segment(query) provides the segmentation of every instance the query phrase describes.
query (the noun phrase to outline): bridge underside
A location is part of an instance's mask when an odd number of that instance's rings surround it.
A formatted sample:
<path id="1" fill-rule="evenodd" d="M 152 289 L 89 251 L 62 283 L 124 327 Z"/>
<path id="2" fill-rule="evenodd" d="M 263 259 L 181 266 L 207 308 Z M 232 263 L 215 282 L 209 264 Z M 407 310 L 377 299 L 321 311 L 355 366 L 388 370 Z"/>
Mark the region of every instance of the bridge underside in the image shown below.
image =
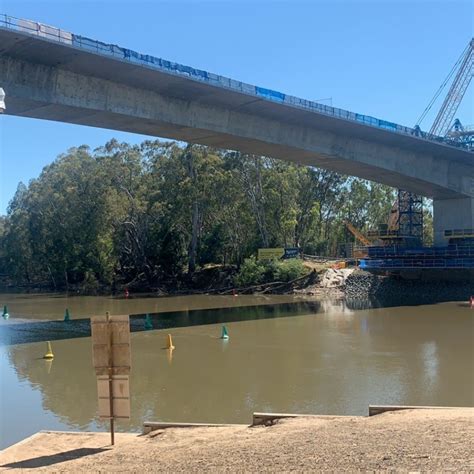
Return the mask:
<path id="1" fill-rule="evenodd" d="M 435 198 L 435 225 L 438 244 L 443 228 L 473 228 L 474 171 L 472 154 L 464 150 L 445 145 L 278 103 L 162 72 L 17 32 L 0 29 L 0 85 L 6 92 L 7 114 L 106 128 L 180 140 L 278 158 L 309 166 L 315 166 L 367 179 Z"/>

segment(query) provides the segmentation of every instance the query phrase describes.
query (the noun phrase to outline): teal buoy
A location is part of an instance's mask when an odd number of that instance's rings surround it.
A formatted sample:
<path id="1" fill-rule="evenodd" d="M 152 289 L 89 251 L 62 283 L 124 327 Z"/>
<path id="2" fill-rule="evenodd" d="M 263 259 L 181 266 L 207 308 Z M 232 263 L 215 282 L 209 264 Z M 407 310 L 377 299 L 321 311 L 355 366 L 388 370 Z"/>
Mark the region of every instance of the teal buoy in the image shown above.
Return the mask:
<path id="1" fill-rule="evenodd" d="M 70 316 L 69 311 L 66 307 L 64 319 L 64 322 L 69 322 L 70 320 Z"/>
<path id="2" fill-rule="evenodd" d="M 145 323 L 144 321 L 144 326 L 145 330 L 149 330 L 153 329 L 153 324 L 151 318 L 149 314 L 146 314 Z"/>
<path id="3" fill-rule="evenodd" d="M 221 340 L 222 339 L 229 339 L 229 336 L 227 330 L 225 326 L 222 326 Z"/>
<path id="4" fill-rule="evenodd" d="M 4 319 L 8 319 L 9 317 L 8 309 L 6 305 L 5 305 L 3 309 L 3 313 L 2 316 Z"/>

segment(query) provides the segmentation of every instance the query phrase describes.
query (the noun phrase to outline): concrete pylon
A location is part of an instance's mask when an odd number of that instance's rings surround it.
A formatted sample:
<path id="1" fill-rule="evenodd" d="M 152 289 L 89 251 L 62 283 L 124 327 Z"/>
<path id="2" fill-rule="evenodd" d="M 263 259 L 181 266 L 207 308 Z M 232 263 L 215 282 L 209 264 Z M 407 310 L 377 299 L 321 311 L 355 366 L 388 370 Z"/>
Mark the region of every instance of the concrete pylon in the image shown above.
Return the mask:
<path id="1" fill-rule="evenodd" d="M 433 204 L 433 216 L 434 238 L 434 244 L 438 246 L 443 246 L 448 244 L 449 238 L 445 236 L 445 231 L 464 230 L 474 230 L 474 197 L 464 197 L 466 198 L 446 199 L 434 199 Z"/>

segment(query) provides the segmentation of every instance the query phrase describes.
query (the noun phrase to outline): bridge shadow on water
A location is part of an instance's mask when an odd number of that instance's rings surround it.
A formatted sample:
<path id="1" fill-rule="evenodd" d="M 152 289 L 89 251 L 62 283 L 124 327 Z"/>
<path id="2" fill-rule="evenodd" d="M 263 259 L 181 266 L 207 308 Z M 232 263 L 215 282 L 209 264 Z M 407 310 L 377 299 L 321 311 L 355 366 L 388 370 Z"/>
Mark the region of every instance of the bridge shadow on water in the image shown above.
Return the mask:
<path id="1" fill-rule="evenodd" d="M 355 299 L 337 300 L 318 300 L 247 306 L 193 310 L 187 310 L 153 313 L 149 313 L 154 330 L 166 329 L 211 324 L 222 324 L 232 322 L 289 317 L 310 314 L 333 312 L 358 311 L 377 308 L 383 308 L 399 306 L 414 306 L 432 304 L 450 300 L 445 298 L 423 297 L 411 298 L 405 296 L 401 302 L 400 296 L 386 298 Z M 39 321 L 20 320 L 0 321 L 0 345 L 8 345 L 87 337 L 91 337 L 90 318 L 71 319 L 67 322 L 61 320 Z M 145 314 L 131 314 L 130 319 L 131 332 L 145 331 Z M 469 307 L 469 303 L 458 302 L 459 306 Z"/>
<path id="2" fill-rule="evenodd" d="M 166 329 L 211 324 L 222 324 L 231 322 L 288 317 L 325 312 L 324 302 L 318 301 L 304 301 L 300 302 L 212 309 L 176 311 L 150 314 L 154 330 Z M 14 321 L 4 322 L 0 321 L 0 345 L 8 345 L 86 337 L 91 336 L 90 321 L 89 317 L 81 319 L 74 319 L 67 322 L 61 320 L 45 321 L 18 322 Z M 130 315 L 131 332 L 145 331 L 145 314 Z M 342 312 L 344 309 L 344 303 L 340 302 Z"/>

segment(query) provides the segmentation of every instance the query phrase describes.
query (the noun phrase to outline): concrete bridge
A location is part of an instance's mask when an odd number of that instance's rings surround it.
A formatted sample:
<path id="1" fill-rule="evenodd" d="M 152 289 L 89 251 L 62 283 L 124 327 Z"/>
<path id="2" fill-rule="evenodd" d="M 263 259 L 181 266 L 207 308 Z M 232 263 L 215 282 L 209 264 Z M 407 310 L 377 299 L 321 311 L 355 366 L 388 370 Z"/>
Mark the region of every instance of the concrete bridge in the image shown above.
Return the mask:
<path id="1" fill-rule="evenodd" d="M 474 229 L 474 154 L 439 137 L 417 136 L 415 130 L 390 122 L 308 101 L 199 70 L 80 36 L 51 27 L 2 15 L 0 19 L 0 85 L 6 92 L 6 114 L 73 123 L 169 138 L 278 158 L 309 166 L 315 166 L 405 189 L 434 199 L 435 242 L 443 245 L 445 229 Z"/>

